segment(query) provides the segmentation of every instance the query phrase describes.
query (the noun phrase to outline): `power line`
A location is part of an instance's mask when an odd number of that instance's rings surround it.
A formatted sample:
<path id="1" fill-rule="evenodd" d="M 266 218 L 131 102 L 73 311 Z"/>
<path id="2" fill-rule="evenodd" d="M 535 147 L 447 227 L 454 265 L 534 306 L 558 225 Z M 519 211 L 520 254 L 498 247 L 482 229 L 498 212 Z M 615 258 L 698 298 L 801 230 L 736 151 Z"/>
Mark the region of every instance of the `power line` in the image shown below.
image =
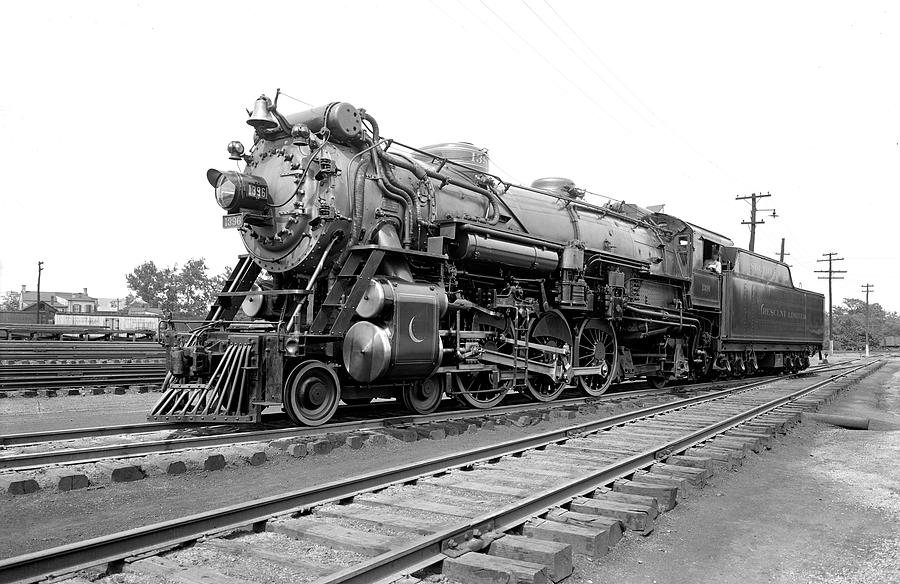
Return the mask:
<path id="1" fill-rule="evenodd" d="M 775 218 L 777 215 L 774 209 L 757 209 L 757 200 L 761 198 L 772 197 L 769 193 L 764 194 L 751 193 L 751 195 L 745 196 L 737 196 L 736 200 L 751 200 L 751 217 L 750 221 L 742 221 L 742 224 L 750 225 L 750 232 L 749 251 L 754 252 L 755 245 L 756 225 L 765 223 L 763 219 L 757 220 L 757 211 L 772 211 L 771 217 Z"/>
<path id="2" fill-rule="evenodd" d="M 830 252 L 822 254 L 827 259 L 820 259 L 816 262 L 828 262 L 828 270 L 815 270 L 815 273 L 824 273 L 828 276 L 819 276 L 818 279 L 828 279 L 829 320 L 829 354 L 833 353 L 834 349 L 833 334 L 833 312 L 832 289 L 832 281 L 836 279 L 845 279 L 841 276 L 835 276 L 834 274 L 846 273 L 846 270 L 833 270 L 833 262 L 840 261 L 844 261 L 844 258 L 836 258 L 837 252 Z"/>
<path id="3" fill-rule="evenodd" d="M 653 128 L 653 123 L 648 119 L 623 96 L 578 52 L 552 27 L 524 0 L 519 0 L 541 23 L 547 29 L 574 55 L 615 95 L 646 123 Z"/>
<path id="4" fill-rule="evenodd" d="M 870 313 L 869 306 L 869 294 L 873 291 L 874 285 L 867 283 L 862 285 L 862 290 L 865 294 L 866 310 L 865 341 L 865 354 L 867 358 L 869 355 L 869 317 Z"/>
<path id="5" fill-rule="evenodd" d="M 596 100 L 579 85 L 567 75 L 554 63 L 532 44 L 514 28 L 509 24 L 483 0 L 479 0 L 482 5 L 497 19 L 508 29 L 562 77 L 574 87 L 583 95 L 596 106 L 599 110 L 624 129 L 620 121 L 611 114 Z"/>

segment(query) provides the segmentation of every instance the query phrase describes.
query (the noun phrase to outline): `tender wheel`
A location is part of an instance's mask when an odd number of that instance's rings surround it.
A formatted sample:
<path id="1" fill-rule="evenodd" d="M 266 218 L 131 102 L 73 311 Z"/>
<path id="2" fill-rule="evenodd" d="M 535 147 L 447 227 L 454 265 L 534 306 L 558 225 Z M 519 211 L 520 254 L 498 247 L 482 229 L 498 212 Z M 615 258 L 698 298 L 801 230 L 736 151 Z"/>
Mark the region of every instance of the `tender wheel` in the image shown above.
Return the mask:
<path id="1" fill-rule="evenodd" d="M 738 379 L 741 379 L 745 377 L 747 373 L 747 368 L 745 363 L 742 358 L 738 357 L 733 361 L 732 366 L 732 376 Z"/>
<path id="2" fill-rule="evenodd" d="M 597 374 L 583 375 L 576 377 L 580 389 L 589 396 L 598 396 L 607 391 L 616 375 L 618 352 L 617 342 L 614 331 L 608 323 L 600 319 L 589 319 L 582 322 L 579 328 L 575 345 L 575 363 L 577 367 L 601 367 L 601 372 Z M 665 385 L 664 379 L 658 389 Z"/>
<path id="3" fill-rule="evenodd" d="M 545 312 L 533 322 L 528 334 L 529 341 L 558 348 L 565 346 L 572 347 L 572 332 L 563 315 L 556 310 Z M 526 381 L 527 396 L 537 401 L 547 402 L 554 400 L 563 392 L 567 383 L 565 375 L 556 380 L 546 374 L 532 373 L 527 376 Z M 535 349 L 529 352 L 529 359 L 552 364 L 557 363 L 560 355 Z"/>
<path id="4" fill-rule="evenodd" d="M 326 423 L 333 415 L 337 409 L 340 399 L 340 386 L 337 376 L 333 370 L 322 362 L 313 360 L 302 363 L 296 367 L 289 375 L 284 388 L 283 402 L 284 410 L 295 423 L 303 425 L 316 426 Z"/>
<path id="5" fill-rule="evenodd" d="M 443 397 L 443 385 L 437 377 L 432 377 L 423 381 L 419 381 L 405 385 L 401 392 L 401 397 L 404 404 L 407 408 L 419 414 L 428 414 L 434 412 L 440 404 Z"/>
<path id="6" fill-rule="evenodd" d="M 491 381 L 490 372 L 486 371 L 467 373 L 459 373 L 454 376 L 455 390 L 459 392 L 453 395 L 463 406 L 484 409 L 490 408 L 500 403 L 509 389 L 504 385 L 495 388 Z"/>

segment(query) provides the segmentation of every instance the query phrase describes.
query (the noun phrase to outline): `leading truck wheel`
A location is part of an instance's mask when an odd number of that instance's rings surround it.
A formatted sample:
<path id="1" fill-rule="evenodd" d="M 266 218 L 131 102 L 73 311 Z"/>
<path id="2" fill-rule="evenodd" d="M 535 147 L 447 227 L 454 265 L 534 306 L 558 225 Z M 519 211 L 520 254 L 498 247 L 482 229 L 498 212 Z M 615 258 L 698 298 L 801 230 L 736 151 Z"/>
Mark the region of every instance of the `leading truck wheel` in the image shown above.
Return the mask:
<path id="1" fill-rule="evenodd" d="M 480 371 L 478 372 L 463 372 L 453 375 L 453 381 L 455 388 L 454 397 L 462 406 L 480 409 L 488 409 L 500 403 L 506 395 L 508 390 L 506 386 L 502 384 L 496 386 L 492 383 L 490 371 Z"/>
<path id="2" fill-rule="evenodd" d="M 575 367 L 600 367 L 599 373 L 576 376 L 579 388 L 586 394 L 590 396 L 599 396 L 607 391 L 616 375 L 618 351 L 616 336 L 611 326 L 602 319 L 586 319 L 580 326 L 577 334 L 575 346 Z"/>
<path id="3" fill-rule="evenodd" d="M 444 392 L 441 380 L 442 376 L 438 375 L 424 380 L 406 384 L 401 391 L 401 398 L 406 408 L 418 414 L 423 415 L 433 413 L 439 406 L 443 397 Z"/>
<path id="4" fill-rule="evenodd" d="M 340 385 L 336 373 L 329 367 L 320 361 L 312 360 L 300 364 L 290 373 L 284 387 L 283 402 L 284 409 L 288 416 L 296 423 L 300 425 L 317 426 L 324 424 L 332 417 L 337 409 L 340 399 Z"/>

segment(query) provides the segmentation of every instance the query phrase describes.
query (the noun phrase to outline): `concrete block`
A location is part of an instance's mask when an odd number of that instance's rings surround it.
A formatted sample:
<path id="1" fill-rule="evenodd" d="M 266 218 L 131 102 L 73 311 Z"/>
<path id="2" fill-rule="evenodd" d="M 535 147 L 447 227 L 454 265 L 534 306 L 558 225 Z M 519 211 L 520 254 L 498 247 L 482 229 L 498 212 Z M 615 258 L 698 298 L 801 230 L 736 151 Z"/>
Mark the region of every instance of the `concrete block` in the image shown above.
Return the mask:
<path id="1" fill-rule="evenodd" d="M 72 396 L 81 396 L 82 394 L 81 390 L 77 389 L 71 389 L 67 390 L 67 395 Z"/>
<path id="2" fill-rule="evenodd" d="M 531 425 L 532 421 L 532 417 L 525 415 L 511 417 L 509 421 L 513 425 L 519 427 L 523 427 Z"/>
<path id="3" fill-rule="evenodd" d="M 309 446 L 310 449 L 313 454 L 321 455 L 325 455 L 329 454 L 333 450 L 333 446 L 331 442 L 327 440 L 318 440 L 310 443 Z"/>
<path id="4" fill-rule="evenodd" d="M 28 398 L 37 397 L 38 395 L 37 391 L 33 390 L 25 390 L 18 392 L 19 397 Z"/>
<path id="5" fill-rule="evenodd" d="M 47 472 L 47 478 L 56 483 L 56 487 L 58 491 L 63 492 L 89 487 L 90 482 L 87 476 L 80 472 L 69 469 L 65 467 L 56 469 L 52 469 Z"/>
<path id="6" fill-rule="evenodd" d="M 139 465 L 129 463 L 121 461 L 110 461 L 106 462 L 98 462 L 95 466 L 99 472 L 108 477 L 110 481 L 114 483 L 123 482 L 130 482 L 144 479 L 146 475 Z"/>
<path id="7" fill-rule="evenodd" d="M 447 437 L 447 433 L 444 428 L 432 425 L 423 425 L 414 427 L 419 439 L 442 440 Z"/>
<path id="8" fill-rule="evenodd" d="M 414 442 L 418 440 L 418 436 L 416 430 L 409 428 L 392 428 L 388 427 L 388 428 L 379 429 L 378 431 L 388 436 L 404 442 Z"/>
<path id="9" fill-rule="evenodd" d="M 362 448 L 365 443 L 364 437 L 360 435 L 355 434 L 348 436 L 347 440 L 347 444 L 350 448 L 355 450 Z"/>
<path id="10" fill-rule="evenodd" d="M 206 456 L 204 460 L 203 465 L 204 470 L 211 471 L 221 470 L 225 468 L 226 464 L 225 457 L 221 454 L 211 454 Z"/>
<path id="11" fill-rule="evenodd" d="M 613 487 L 614 491 L 627 494 L 651 497 L 655 499 L 661 512 L 665 512 L 674 508 L 677 504 L 677 487 L 650 483 L 645 483 L 636 481 L 618 480 Z"/>
<path id="12" fill-rule="evenodd" d="M 106 393 L 106 389 L 102 387 L 95 387 L 91 388 L 91 394 L 94 395 L 101 395 Z"/>
<path id="13" fill-rule="evenodd" d="M 113 393 L 117 395 L 122 395 L 126 394 L 126 388 L 123 386 L 116 386 L 114 389 Z"/>
<path id="14" fill-rule="evenodd" d="M 378 433 L 360 433 L 367 445 L 372 446 L 384 446 L 387 442 L 387 438 L 384 434 Z"/>
<path id="15" fill-rule="evenodd" d="M 57 397 L 58 393 L 57 390 L 53 389 L 47 389 L 49 390 L 45 390 L 45 395 L 48 399 L 49 398 Z"/>
<path id="16" fill-rule="evenodd" d="M 568 544 L 574 552 L 594 558 L 598 558 L 607 554 L 611 546 L 609 531 L 592 527 L 587 527 L 571 523 L 565 523 L 536 518 L 528 521 L 523 528 L 523 533 L 528 537 Z M 619 530 L 619 537 L 621 537 L 621 530 Z"/>
<path id="17" fill-rule="evenodd" d="M 40 486 L 35 479 L 16 473 L 12 473 L 5 475 L 0 475 L 0 491 L 8 493 L 11 495 L 21 495 L 33 493 L 39 490 Z"/>
<path id="18" fill-rule="evenodd" d="M 302 442 L 300 443 L 291 444 L 286 451 L 291 457 L 300 458 L 305 457 L 308 453 L 307 444 Z"/>
<path id="19" fill-rule="evenodd" d="M 488 551 L 489 555 L 504 558 L 523 561 L 546 566 L 551 580 L 557 582 L 569 576 L 573 570 L 572 546 L 567 543 L 532 537 L 523 537 L 511 535 L 507 535 L 492 542 Z"/>
<path id="20" fill-rule="evenodd" d="M 241 459 L 252 466 L 258 466 L 264 464 L 267 460 L 267 456 L 262 448 L 246 447 L 242 447 L 237 449 Z"/>
<path id="21" fill-rule="evenodd" d="M 274 449 L 283 451 L 287 451 L 289 447 L 295 444 L 300 443 L 302 439 L 297 437 L 291 437 L 289 438 L 281 438 L 273 440 L 268 443 L 268 446 Z"/>
<path id="22" fill-rule="evenodd" d="M 470 584 L 547 584 L 550 578 L 544 566 L 521 561 L 495 557 L 485 554 L 470 552 L 455 558 L 446 558 L 442 564 L 442 575 L 449 579 Z"/>

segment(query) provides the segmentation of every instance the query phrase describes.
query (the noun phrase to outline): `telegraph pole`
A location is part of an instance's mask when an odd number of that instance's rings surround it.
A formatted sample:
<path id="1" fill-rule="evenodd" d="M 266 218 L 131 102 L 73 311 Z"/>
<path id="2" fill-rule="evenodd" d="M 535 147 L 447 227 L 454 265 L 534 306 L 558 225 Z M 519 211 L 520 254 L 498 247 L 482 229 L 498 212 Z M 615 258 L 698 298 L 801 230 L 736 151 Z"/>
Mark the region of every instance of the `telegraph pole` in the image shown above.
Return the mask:
<path id="1" fill-rule="evenodd" d="M 757 211 L 772 211 L 771 217 L 778 217 L 774 209 L 757 209 L 757 200 L 761 198 L 771 197 L 770 193 L 763 194 L 751 193 L 751 195 L 745 196 L 737 196 L 736 200 L 751 200 L 751 217 L 750 221 L 742 221 L 742 224 L 749 225 L 750 227 L 750 232 L 749 251 L 755 251 L 755 239 L 756 225 L 765 223 L 763 219 L 757 220 Z"/>
<path id="2" fill-rule="evenodd" d="M 42 266 L 44 262 L 42 261 L 38 261 L 38 267 L 37 290 L 37 324 L 41 324 L 41 300 L 40 291 L 41 273 L 43 270 Z"/>
<path id="3" fill-rule="evenodd" d="M 865 292 L 866 298 L 866 314 L 865 337 L 865 356 L 869 358 L 869 313 L 870 315 L 869 306 L 869 295 L 873 290 L 874 286 L 868 283 L 862 285 L 862 291 Z"/>
<path id="4" fill-rule="evenodd" d="M 781 238 L 781 245 L 779 255 L 779 261 L 783 263 L 784 263 L 784 257 L 791 254 L 787 252 L 785 252 L 785 238 Z"/>
<path id="5" fill-rule="evenodd" d="M 816 262 L 828 262 L 828 270 L 816 270 L 815 273 L 824 273 L 828 276 L 821 276 L 817 279 L 828 279 L 829 319 L 829 354 L 833 353 L 834 349 L 833 334 L 833 316 L 832 287 L 832 280 L 837 279 L 843 279 L 843 276 L 835 276 L 834 274 L 846 273 L 846 270 L 833 270 L 833 262 L 845 260 L 842 258 L 836 258 L 837 252 L 831 252 L 822 254 L 827 259 L 820 259 Z"/>

